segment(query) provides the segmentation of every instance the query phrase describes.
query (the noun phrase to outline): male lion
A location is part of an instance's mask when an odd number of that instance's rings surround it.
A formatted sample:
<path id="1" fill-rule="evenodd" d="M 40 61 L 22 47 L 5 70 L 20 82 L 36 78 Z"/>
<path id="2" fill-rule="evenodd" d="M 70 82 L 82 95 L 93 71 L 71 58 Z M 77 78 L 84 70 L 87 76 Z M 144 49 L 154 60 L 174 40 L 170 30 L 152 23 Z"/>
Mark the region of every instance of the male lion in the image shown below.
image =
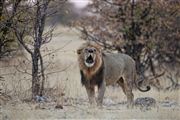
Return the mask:
<path id="1" fill-rule="evenodd" d="M 98 88 L 97 106 L 98 105 L 102 106 L 103 99 L 106 86 L 106 85 L 110 85 L 116 83 L 117 83 L 121 86 L 123 91 L 127 97 L 128 106 L 132 106 L 134 97 L 132 91 L 132 89 L 135 82 L 136 87 L 140 90 L 140 91 L 145 92 L 150 90 L 150 87 L 148 85 L 146 90 L 142 90 L 138 85 L 140 85 L 134 80 L 136 80 L 136 76 L 135 61 L 129 56 L 124 54 L 118 53 L 107 53 L 103 52 L 97 44 L 88 42 L 89 43 L 84 43 L 77 51 L 81 77 L 81 82 L 85 87 L 88 95 L 89 101 L 91 105 L 95 105 L 96 100 L 95 97 L 95 86 L 99 87 Z"/>

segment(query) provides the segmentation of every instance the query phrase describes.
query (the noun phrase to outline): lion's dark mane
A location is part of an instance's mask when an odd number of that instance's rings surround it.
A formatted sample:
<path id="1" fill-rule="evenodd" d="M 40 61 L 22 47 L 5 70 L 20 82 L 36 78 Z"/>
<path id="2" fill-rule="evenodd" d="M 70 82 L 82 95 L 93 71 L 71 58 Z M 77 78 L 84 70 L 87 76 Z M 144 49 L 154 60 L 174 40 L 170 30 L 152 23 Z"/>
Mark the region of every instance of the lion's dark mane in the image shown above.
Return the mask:
<path id="1" fill-rule="evenodd" d="M 88 80 L 84 74 L 82 70 L 80 70 L 81 80 L 82 85 L 92 86 L 93 84 L 93 86 L 96 85 L 98 86 L 98 89 L 100 87 L 103 81 L 104 71 L 104 64 L 102 64 L 102 65 L 96 73 Z"/>

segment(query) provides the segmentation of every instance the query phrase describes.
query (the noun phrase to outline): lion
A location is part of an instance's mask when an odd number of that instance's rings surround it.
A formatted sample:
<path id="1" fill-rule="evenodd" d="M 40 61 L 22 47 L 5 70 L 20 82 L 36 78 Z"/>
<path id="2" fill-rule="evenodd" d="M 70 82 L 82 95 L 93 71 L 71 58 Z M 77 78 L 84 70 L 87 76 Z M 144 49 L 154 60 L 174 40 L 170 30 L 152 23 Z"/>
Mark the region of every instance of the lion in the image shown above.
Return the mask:
<path id="1" fill-rule="evenodd" d="M 105 92 L 106 86 L 111 85 L 118 83 L 121 87 L 124 93 L 127 97 L 127 99 L 128 107 L 133 105 L 134 96 L 132 92 L 132 89 L 135 82 L 135 85 L 140 91 L 145 92 L 150 90 L 150 86 L 149 86 L 144 90 L 139 87 L 140 82 L 136 82 L 136 76 L 135 61 L 129 56 L 125 54 L 119 53 L 107 53 L 102 50 L 100 46 L 95 43 L 89 42 L 87 42 L 80 46 L 78 50 L 77 49 L 79 68 L 80 68 L 81 82 L 83 86 L 85 86 L 87 93 L 90 105 L 95 106 L 97 102 L 97 106 L 102 106 L 104 94 Z M 97 86 L 98 90 L 98 95 L 96 100 L 95 96 L 95 86 Z"/>

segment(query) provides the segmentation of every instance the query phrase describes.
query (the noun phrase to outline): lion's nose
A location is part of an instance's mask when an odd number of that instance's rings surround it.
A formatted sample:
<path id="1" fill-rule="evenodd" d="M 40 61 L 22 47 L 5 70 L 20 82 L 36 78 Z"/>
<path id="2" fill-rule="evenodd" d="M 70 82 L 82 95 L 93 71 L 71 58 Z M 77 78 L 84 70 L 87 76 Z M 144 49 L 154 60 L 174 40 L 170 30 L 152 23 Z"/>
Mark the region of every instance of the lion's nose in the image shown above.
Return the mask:
<path id="1" fill-rule="evenodd" d="M 88 50 L 89 53 L 93 53 L 93 50 L 91 49 Z"/>

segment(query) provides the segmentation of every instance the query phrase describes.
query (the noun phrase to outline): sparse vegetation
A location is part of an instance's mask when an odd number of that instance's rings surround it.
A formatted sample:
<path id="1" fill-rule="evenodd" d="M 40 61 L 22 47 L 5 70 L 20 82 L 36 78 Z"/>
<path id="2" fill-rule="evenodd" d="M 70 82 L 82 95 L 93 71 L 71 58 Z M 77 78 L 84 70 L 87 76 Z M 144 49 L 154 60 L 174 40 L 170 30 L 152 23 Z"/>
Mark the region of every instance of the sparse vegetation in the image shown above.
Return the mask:
<path id="1" fill-rule="evenodd" d="M 180 103 L 179 95 L 180 89 L 180 48 L 180 0 L 92 0 L 88 6 L 79 10 L 73 3 L 69 3 L 68 0 L 0 0 L 0 118 L 5 119 L 75 119 L 161 119 L 179 119 Z M 102 109 L 96 108 L 89 109 L 88 99 L 85 90 L 81 84 L 76 51 L 79 46 L 86 41 L 94 41 L 103 47 L 106 52 L 122 52 L 128 54 L 136 60 L 139 77 L 146 80 L 142 84 L 154 86 L 150 91 L 143 93 L 133 90 L 135 106 L 133 109 L 126 109 L 126 97 L 123 93 L 122 89 L 115 85 L 107 87 L 105 95 Z"/>

